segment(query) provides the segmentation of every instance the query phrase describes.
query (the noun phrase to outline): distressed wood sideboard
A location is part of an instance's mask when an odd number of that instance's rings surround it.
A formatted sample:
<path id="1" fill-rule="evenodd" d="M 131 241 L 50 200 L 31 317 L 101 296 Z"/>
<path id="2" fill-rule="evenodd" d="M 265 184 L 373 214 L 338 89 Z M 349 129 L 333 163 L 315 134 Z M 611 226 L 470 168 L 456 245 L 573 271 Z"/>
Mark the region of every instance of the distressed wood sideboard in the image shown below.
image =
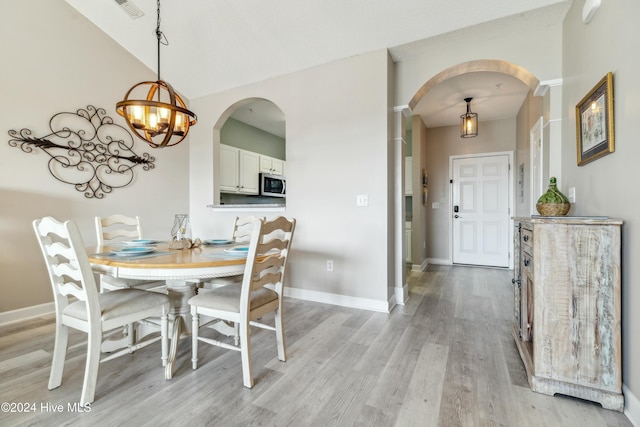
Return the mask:
<path id="1" fill-rule="evenodd" d="M 527 373 L 529 384 L 533 391 L 551 395 L 558 393 L 598 402 L 605 408 L 623 411 L 624 403 L 622 392 L 621 357 L 621 220 L 596 217 L 533 217 L 529 218 L 514 218 L 515 230 L 514 298 L 515 318 L 513 334 Z"/>

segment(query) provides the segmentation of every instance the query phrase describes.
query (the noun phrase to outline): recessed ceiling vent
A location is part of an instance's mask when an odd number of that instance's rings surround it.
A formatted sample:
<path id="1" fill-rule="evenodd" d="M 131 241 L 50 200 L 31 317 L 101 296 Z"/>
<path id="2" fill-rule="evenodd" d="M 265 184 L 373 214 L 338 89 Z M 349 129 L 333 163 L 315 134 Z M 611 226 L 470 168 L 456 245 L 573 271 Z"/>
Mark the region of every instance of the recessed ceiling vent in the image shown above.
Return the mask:
<path id="1" fill-rule="evenodd" d="M 132 1 L 128 0 L 114 0 L 132 19 L 137 19 L 145 15 Z"/>

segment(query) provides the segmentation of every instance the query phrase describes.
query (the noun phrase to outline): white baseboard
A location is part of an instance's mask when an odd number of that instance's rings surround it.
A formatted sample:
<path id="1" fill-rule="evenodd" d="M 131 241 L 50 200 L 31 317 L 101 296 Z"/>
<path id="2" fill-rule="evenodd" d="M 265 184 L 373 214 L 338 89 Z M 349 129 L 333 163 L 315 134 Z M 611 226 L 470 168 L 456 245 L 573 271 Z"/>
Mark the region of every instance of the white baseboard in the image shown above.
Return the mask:
<path id="1" fill-rule="evenodd" d="M 385 312 L 389 313 L 392 311 L 395 306 L 399 304 L 396 298 L 396 294 L 392 295 L 387 304 L 387 311 Z"/>
<path id="2" fill-rule="evenodd" d="M 285 287 L 285 296 L 297 299 L 323 303 L 341 306 L 368 310 L 380 312 L 389 313 L 391 308 L 391 304 L 395 305 L 395 295 L 393 298 L 394 301 L 389 302 L 370 299 L 340 295 L 317 291 Z"/>
<path id="3" fill-rule="evenodd" d="M 447 259 L 431 258 L 427 258 L 428 264 L 441 265 L 452 265 L 452 264 L 451 260 Z"/>
<path id="4" fill-rule="evenodd" d="M 424 259 L 420 265 L 414 264 L 412 266 L 411 271 L 420 272 L 426 271 L 427 268 L 429 264 L 427 259 Z"/>
<path id="5" fill-rule="evenodd" d="M 396 302 L 400 305 L 405 305 L 409 298 L 409 294 L 408 283 L 404 283 L 402 287 L 394 287 L 395 293 L 393 300 L 393 306 L 390 300 L 389 308 L 390 310 L 394 307 Z"/>
<path id="6" fill-rule="evenodd" d="M 53 302 L 27 307 L 10 311 L 0 312 L 0 325 L 2 325 L 25 320 L 29 318 L 35 317 L 56 312 L 55 311 L 55 306 Z"/>
<path id="7" fill-rule="evenodd" d="M 637 396 L 632 393 L 624 383 L 622 387 L 624 396 L 625 404 L 624 413 L 626 416 L 635 427 L 640 427 L 640 401 Z"/>

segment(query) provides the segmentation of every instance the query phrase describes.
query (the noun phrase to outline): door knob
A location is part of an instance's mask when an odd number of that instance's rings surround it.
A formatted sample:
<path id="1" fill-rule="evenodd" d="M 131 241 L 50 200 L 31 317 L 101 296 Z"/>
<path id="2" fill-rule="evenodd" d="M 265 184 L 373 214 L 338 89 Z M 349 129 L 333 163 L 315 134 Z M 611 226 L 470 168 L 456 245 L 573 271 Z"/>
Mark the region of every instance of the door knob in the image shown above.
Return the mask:
<path id="1" fill-rule="evenodd" d="M 456 214 L 455 216 L 454 214 L 454 218 L 462 218 L 460 216 Z"/>

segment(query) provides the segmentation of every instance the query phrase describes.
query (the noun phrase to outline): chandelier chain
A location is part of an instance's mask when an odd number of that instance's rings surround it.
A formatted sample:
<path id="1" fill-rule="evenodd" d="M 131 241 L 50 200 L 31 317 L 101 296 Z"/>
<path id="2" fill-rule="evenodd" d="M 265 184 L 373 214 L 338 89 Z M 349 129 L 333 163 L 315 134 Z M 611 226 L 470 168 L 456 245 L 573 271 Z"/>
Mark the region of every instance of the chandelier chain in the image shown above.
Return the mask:
<path id="1" fill-rule="evenodd" d="M 157 0 L 157 24 L 155 34 L 156 32 L 157 44 L 157 71 L 158 69 L 157 76 L 158 76 L 157 80 L 161 80 L 160 75 L 160 48 L 161 44 L 165 46 L 169 44 L 168 40 L 165 35 L 160 29 L 161 20 L 160 9 L 160 0 Z"/>
<path id="2" fill-rule="evenodd" d="M 190 126 L 196 125 L 197 119 L 195 114 L 187 108 L 184 102 L 174 90 L 170 84 L 161 79 L 161 44 L 168 45 L 169 43 L 164 33 L 160 30 L 161 20 L 161 1 L 157 0 L 157 23 L 155 31 L 157 42 L 157 82 L 146 81 L 135 85 L 127 92 L 124 100 L 116 103 L 117 113 L 124 117 L 130 130 L 138 137 L 144 140 L 154 148 L 173 146 L 181 142 L 187 136 Z M 145 89 L 147 90 L 146 97 L 140 96 Z"/>

